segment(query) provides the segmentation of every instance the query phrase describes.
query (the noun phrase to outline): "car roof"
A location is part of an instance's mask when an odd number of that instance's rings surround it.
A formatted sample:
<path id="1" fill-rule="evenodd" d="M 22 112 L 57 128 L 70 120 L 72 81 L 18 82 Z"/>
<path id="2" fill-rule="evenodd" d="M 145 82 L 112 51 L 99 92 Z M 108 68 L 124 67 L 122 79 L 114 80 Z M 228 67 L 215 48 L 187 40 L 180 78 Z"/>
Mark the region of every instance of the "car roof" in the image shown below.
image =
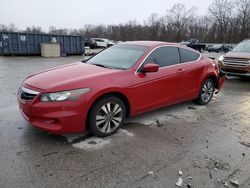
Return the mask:
<path id="1" fill-rule="evenodd" d="M 107 40 L 109 39 L 103 38 L 90 38 L 94 40 L 95 39 Z"/>
<path id="2" fill-rule="evenodd" d="M 137 45 L 141 46 L 150 47 L 155 47 L 165 45 L 172 45 L 181 46 L 176 43 L 167 42 L 157 41 L 126 41 L 128 42 L 123 42 L 123 44 Z"/>

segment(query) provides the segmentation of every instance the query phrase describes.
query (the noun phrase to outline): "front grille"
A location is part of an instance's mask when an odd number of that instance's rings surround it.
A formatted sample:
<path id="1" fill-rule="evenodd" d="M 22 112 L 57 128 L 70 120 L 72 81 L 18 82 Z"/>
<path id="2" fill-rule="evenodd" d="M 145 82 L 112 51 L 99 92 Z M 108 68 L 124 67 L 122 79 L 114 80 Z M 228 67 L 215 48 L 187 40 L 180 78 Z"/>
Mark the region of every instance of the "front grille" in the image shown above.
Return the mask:
<path id="1" fill-rule="evenodd" d="M 39 92 L 35 91 L 22 87 L 20 90 L 20 98 L 23 100 L 28 101 L 26 100 L 31 100 L 35 98 Z"/>
<path id="2" fill-rule="evenodd" d="M 250 63 L 248 60 L 244 59 L 238 59 L 234 58 L 236 59 L 230 58 L 225 58 L 224 63 L 224 64 L 228 66 L 239 67 L 245 67 L 249 65 Z"/>

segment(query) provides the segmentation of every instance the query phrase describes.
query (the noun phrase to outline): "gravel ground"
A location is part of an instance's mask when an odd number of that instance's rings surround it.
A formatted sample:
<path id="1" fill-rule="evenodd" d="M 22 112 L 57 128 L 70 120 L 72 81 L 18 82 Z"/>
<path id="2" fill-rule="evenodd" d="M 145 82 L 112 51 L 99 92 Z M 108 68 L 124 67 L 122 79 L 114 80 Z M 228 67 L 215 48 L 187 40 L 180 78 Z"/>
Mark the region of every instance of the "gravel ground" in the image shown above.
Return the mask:
<path id="1" fill-rule="evenodd" d="M 183 180 L 182 187 L 186 187 L 190 183 L 192 187 L 202 188 L 234 186 L 229 182 L 236 179 L 241 187 L 250 187 L 250 80 L 230 77 L 226 80 L 224 87 L 220 94 L 215 96 L 209 105 L 201 106 L 188 102 L 144 114 L 128 120 L 119 132 L 109 137 L 100 139 L 87 135 L 70 135 L 58 136 L 44 132 L 30 126 L 21 116 L 18 109 L 16 98 L 16 93 L 24 78 L 30 74 L 44 69 L 71 62 L 82 60 L 82 56 L 60 58 L 22 57 L 0 57 L 0 91 L 1 95 L 0 108 L 0 188 L 16 187 L 104 187 L 175 187 L 179 177 Z M 220 54 L 210 54 L 217 58 Z"/>

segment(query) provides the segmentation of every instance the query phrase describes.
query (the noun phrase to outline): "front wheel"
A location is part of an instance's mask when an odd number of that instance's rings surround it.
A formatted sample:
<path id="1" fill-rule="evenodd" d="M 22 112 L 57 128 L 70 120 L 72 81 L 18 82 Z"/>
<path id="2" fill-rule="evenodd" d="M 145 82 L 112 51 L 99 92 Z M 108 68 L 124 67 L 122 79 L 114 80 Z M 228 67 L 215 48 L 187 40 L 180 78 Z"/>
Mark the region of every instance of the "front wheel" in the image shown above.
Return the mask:
<path id="1" fill-rule="evenodd" d="M 98 101 L 97 102 L 92 108 L 90 112 L 89 121 L 89 126 L 91 133 L 99 137 L 103 137 L 108 136 L 114 133 L 119 129 L 123 122 L 125 118 L 126 111 L 125 106 L 122 100 L 119 98 L 112 96 L 108 96 Z"/>
<path id="2" fill-rule="evenodd" d="M 215 88 L 215 84 L 213 80 L 209 78 L 210 79 L 205 80 L 202 84 L 199 94 L 198 98 L 194 101 L 201 105 L 205 105 L 209 103 L 213 96 Z"/>

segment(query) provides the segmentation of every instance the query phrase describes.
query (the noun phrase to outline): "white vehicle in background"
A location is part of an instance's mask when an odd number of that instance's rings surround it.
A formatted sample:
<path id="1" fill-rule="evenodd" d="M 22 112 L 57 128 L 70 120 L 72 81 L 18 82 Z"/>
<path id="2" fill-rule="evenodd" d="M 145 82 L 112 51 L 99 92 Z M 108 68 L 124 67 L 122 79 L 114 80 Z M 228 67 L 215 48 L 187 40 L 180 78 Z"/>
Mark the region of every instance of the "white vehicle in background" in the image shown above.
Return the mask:
<path id="1" fill-rule="evenodd" d="M 116 43 L 114 41 L 102 38 L 92 38 L 93 41 L 94 39 L 95 43 L 96 41 L 97 47 L 101 47 L 106 48 L 114 45 Z"/>
<path id="2" fill-rule="evenodd" d="M 109 40 L 108 39 L 98 38 L 92 38 L 96 43 L 98 48 L 99 47 L 107 48 L 109 43 L 108 42 Z"/>
<path id="3" fill-rule="evenodd" d="M 108 47 L 115 45 L 115 41 L 113 40 L 108 40 Z"/>

